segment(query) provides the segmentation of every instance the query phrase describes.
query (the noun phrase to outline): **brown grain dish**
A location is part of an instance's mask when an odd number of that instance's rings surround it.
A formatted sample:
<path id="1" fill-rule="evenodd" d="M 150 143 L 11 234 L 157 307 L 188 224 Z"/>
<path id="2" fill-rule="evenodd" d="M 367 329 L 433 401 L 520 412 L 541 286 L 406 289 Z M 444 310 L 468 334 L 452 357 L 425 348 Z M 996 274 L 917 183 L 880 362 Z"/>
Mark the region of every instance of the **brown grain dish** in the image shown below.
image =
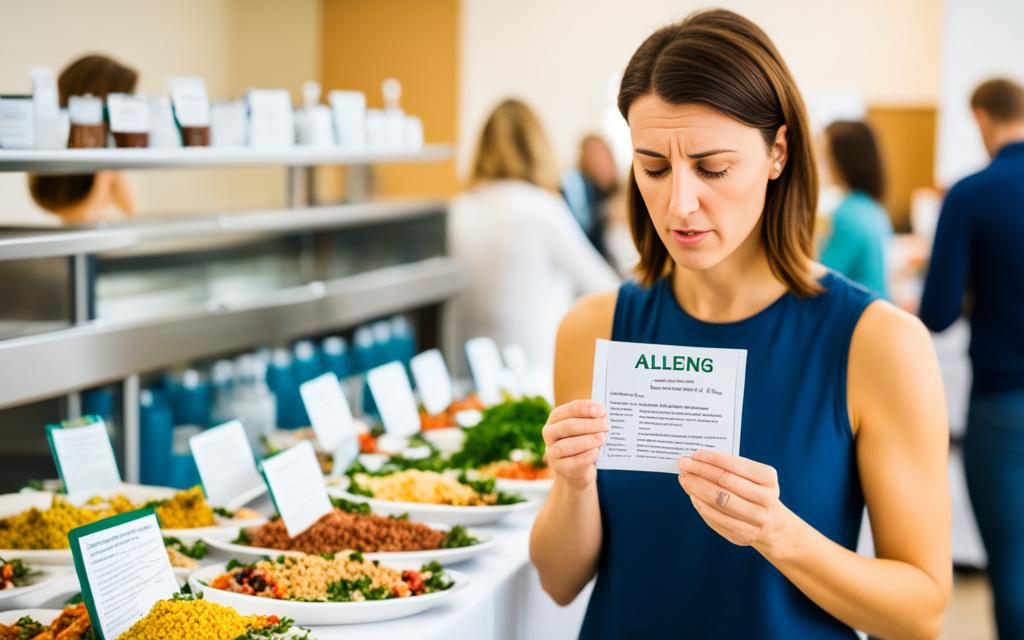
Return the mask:
<path id="1" fill-rule="evenodd" d="M 275 520 L 259 527 L 246 530 L 249 545 L 279 550 L 300 551 L 309 554 L 333 553 L 345 550 L 372 552 L 432 550 L 441 548 L 446 538 L 446 532 L 433 529 L 427 525 L 381 516 L 346 513 L 338 508 L 322 517 L 308 529 L 294 538 L 289 538 L 281 520 Z"/>

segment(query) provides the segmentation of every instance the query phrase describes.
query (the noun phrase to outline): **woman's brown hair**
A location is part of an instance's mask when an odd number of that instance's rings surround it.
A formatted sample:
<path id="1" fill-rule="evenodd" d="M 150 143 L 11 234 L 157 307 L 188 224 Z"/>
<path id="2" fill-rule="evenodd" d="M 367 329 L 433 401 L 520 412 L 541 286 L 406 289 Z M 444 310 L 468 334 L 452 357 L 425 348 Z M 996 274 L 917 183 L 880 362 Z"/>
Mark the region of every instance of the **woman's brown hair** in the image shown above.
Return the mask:
<path id="1" fill-rule="evenodd" d="M 470 183 L 475 184 L 490 180 L 520 180 L 554 192 L 559 192 L 560 179 L 557 162 L 550 143 L 539 119 L 527 105 L 519 100 L 510 99 L 504 101 L 491 113 L 482 130 L 476 151 Z"/>
<path id="2" fill-rule="evenodd" d="M 769 37 L 756 24 L 733 12 L 719 9 L 695 12 L 681 22 L 657 30 L 640 45 L 625 69 L 618 97 L 618 109 L 627 120 L 630 107 L 637 98 L 652 93 L 670 104 L 701 103 L 761 132 L 767 148 L 772 145 L 781 126 L 787 125 L 788 159 L 780 176 L 768 183 L 760 231 L 770 267 L 777 278 L 798 296 L 810 296 L 822 290 L 808 270 L 813 249 L 814 216 L 817 204 L 818 182 L 806 109 L 790 72 Z M 672 259 L 658 235 L 631 170 L 628 191 L 631 230 L 640 258 L 637 271 L 644 284 L 652 284 L 672 269 Z"/>
<path id="3" fill-rule="evenodd" d="M 90 94 L 104 100 L 109 93 L 130 93 L 135 91 L 138 75 L 134 69 L 127 67 L 108 57 L 101 55 L 90 55 L 78 59 L 63 70 L 58 79 L 59 100 L 62 107 L 67 107 L 69 97 Z M 34 201 L 42 208 L 58 214 L 84 200 L 92 190 L 94 183 L 94 174 L 74 175 L 30 175 L 28 179 L 30 192 Z"/>
<path id="4" fill-rule="evenodd" d="M 867 123 L 857 121 L 836 121 L 825 128 L 827 150 L 838 178 L 850 189 L 868 194 L 876 201 L 881 201 L 884 195 L 885 183 L 882 158 L 873 132 Z"/>

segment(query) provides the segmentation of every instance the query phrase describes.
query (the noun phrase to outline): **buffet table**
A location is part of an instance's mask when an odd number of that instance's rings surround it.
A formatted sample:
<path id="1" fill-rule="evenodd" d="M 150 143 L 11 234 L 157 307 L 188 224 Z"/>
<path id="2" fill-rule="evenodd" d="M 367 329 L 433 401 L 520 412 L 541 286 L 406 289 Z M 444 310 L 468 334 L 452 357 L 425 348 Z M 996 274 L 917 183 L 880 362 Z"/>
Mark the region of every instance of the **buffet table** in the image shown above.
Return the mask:
<path id="1" fill-rule="evenodd" d="M 469 562 L 453 565 L 452 569 L 470 576 L 470 586 L 454 596 L 450 602 L 421 614 L 393 621 L 369 624 L 313 628 L 313 635 L 320 640 L 344 639 L 349 640 L 414 637 L 419 639 L 470 640 L 534 640 L 538 638 L 576 638 L 589 597 L 589 587 L 569 607 L 560 608 L 542 592 L 537 574 L 528 560 L 528 543 L 530 529 L 535 513 L 513 516 L 500 525 L 477 528 L 483 532 L 498 536 L 500 541 L 493 551 Z"/>
<path id="2" fill-rule="evenodd" d="M 451 569 L 469 575 L 470 586 L 456 594 L 448 603 L 420 614 L 392 621 L 358 625 L 311 627 L 313 637 L 322 640 L 342 639 L 351 640 L 414 637 L 421 640 L 534 640 L 538 638 L 576 638 L 589 598 L 590 586 L 567 608 L 558 607 L 542 591 L 537 574 L 528 560 L 528 541 L 534 513 L 515 515 L 499 525 L 475 529 L 499 537 L 499 543 L 491 552 L 471 561 L 454 565 Z M 47 587 L 45 593 L 32 593 L 30 603 L 6 602 L 1 609 L 28 608 L 61 608 L 65 599 L 79 592 L 78 581 L 71 567 L 64 567 L 65 577 Z"/>

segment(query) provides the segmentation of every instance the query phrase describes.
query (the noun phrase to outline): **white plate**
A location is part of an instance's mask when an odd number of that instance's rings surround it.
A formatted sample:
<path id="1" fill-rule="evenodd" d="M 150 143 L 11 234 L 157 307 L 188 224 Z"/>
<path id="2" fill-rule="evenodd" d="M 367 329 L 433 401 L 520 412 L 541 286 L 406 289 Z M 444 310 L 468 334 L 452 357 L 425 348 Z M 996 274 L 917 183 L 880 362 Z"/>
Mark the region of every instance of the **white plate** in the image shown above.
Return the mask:
<path id="1" fill-rule="evenodd" d="M 540 506 L 540 500 L 529 500 L 525 502 L 509 505 L 481 506 L 457 506 L 382 500 L 349 493 L 333 487 L 328 487 L 328 493 L 332 496 L 369 504 L 373 512 L 380 515 L 398 515 L 407 514 L 411 520 L 419 522 L 434 522 L 452 525 L 461 524 L 467 526 L 476 526 L 495 523 L 512 514 L 531 510 Z"/>
<path id="2" fill-rule="evenodd" d="M 495 484 L 495 488 L 500 491 L 507 493 L 518 493 L 530 499 L 544 499 L 550 491 L 553 485 L 553 478 L 548 478 L 532 480 L 496 478 Z"/>
<path id="3" fill-rule="evenodd" d="M 30 576 L 28 585 L 0 590 L 0 607 L 4 607 L 8 602 L 14 599 L 23 597 L 47 586 L 66 573 L 52 568 L 41 566 L 34 566 L 30 564 L 25 564 L 31 571 L 38 572 L 38 575 Z"/>
<path id="4" fill-rule="evenodd" d="M 62 610 L 56 609 L 19 609 L 0 612 L 0 624 L 11 625 L 15 623 L 24 616 L 28 616 L 46 627 L 53 622 L 62 612 Z"/>
<path id="5" fill-rule="evenodd" d="M 444 566 L 448 566 L 469 560 L 490 550 L 497 544 L 497 537 L 475 531 L 466 532 L 480 541 L 476 544 L 457 548 L 386 552 L 367 552 L 363 554 L 365 558 L 391 564 L 396 563 L 422 565 L 434 560 Z M 223 552 L 240 561 L 251 562 L 261 559 L 265 556 L 276 557 L 280 555 L 301 556 L 302 552 L 288 551 L 237 544 L 211 539 L 205 540 L 210 548 Z M 446 530 L 450 527 L 442 525 L 432 525 L 435 529 Z"/>
<path id="6" fill-rule="evenodd" d="M 465 433 L 461 428 L 455 427 L 449 428 L 441 428 L 422 431 L 420 435 L 443 454 L 453 454 L 462 448 L 465 438 Z"/>
<path id="7" fill-rule="evenodd" d="M 358 602 L 300 602 L 267 598 L 240 594 L 204 586 L 200 581 L 209 582 L 226 571 L 224 564 L 208 566 L 194 572 L 188 581 L 194 593 L 202 593 L 205 600 L 232 607 L 243 615 L 273 615 L 290 618 L 300 625 L 330 625 L 368 623 L 407 617 L 434 607 L 468 586 L 469 578 L 464 574 L 452 571 L 445 571 L 455 582 L 451 588 L 442 592 L 385 600 Z"/>

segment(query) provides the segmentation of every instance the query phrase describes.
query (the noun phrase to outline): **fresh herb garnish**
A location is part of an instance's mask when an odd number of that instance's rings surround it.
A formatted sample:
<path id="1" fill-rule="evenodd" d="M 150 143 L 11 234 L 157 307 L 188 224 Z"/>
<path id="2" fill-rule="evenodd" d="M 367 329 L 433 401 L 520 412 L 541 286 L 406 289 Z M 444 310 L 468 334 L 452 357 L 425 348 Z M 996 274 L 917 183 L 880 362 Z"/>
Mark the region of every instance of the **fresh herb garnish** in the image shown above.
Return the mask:
<path id="1" fill-rule="evenodd" d="M 293 620 L 289 618 L 282 618 L 276 623 L 260 629 L 251 629 L 234 640 L 258 640 L 266 638 L 274 638 L 291 630 L 294 624 Z M 299 627 L 303 632 L 302 636 L 291 635 L 288 637 L 297 640 L 308 640 L 310 637 L 310 630 Z"/>
<path id="2" fill-rule="evenodd" d="M 186 556 L 198 560 L 203 558 L 208 554 L 209 549 L 206 543 L 202 540 L 197 540 L 194 544 L 190 546 L 185 542 L 175 537 L 164 537 L 164 543 L 166 547 L 174 549 Z"/>
<path id="3" fill-rule="evenodd" d="M 47 628 L 43 625 L 29 616 L 23 616 L 16 621 L 15 626 L 19 628 L 19 633 L 14 637 L 18 640 L 28 640 L 37 636 L 45 632 Z"/>
<path id="4" fill-rule="evenodd" d="M 228 519 L 234 519 L 236 513 L 222 507 L 213 507 L 214 513 Z"/>
<path id="5" fill-rule="evenodd" d="M 22 560 L 16 559 L 8 561 L 0 557 L 0 589 L 3 589 L 3 584 L 9 581 L 14 586 L 21 586 L 25 578 L 35 573 L 23 564 Z"/>
<path id="6" fill-rule="evenodd" d="M 445 572 L 442 566 L 437 561 L 433 561 L 421 567 L 421 574 L 423 574 L 428 593 L 447 590 L 453 586 L 454 582 Z M 429 579 L 425 576 L 429 573 Z"/>
<path id="7" fill-rule="evenodd" d="M 371 513 L 371 509 L 368 503 L 348 500 L 343 498 L 331 497 L 330 499 L 333 506 L 338 509 L 347 513 L 363 515 L 368 515 Z"/>
<path id="8" fill-rule="evenodd" d="M 362 552 L 358 551 L 352 551 L 349 555 L 349 560 L 356 562 L 362 562 L 366 560 Z"/>
<path id="9" fill-rule="evenodd" d="M 234 544 L 247 545 L 251 545 L 251 538 L 246 529 L 240 529 L 239 534 L 232 542 Z"/>
<path id="10" fill-rule="evenodd" d="M 486 478 L 475 480 L 470 480 L 464 471 L 459 476 L 458 481 L 463 484 L 468 486 L 481 495 L 494 495 L 496 498 L 495 505 L 510 505 L 525 502 L 525 498 L 518 494 L 511 494 L 495 490 L 496 478 Z"/>
<path id="11" fill-rule="evenodd" d="M 470 546 L 479 543 L 479 539 L 469 535 L 467 530 L 463 525 L 458 525 L 452 527 L 446 535 L 442 543 L 441 548 L 456 548 Z"/>
<path id="12" fill-rule="evenodd" d="M 356 482 L 353 477 L 351 483 L 348 489 L 348 492 L 354 495 L 358 495 L 373 498 L 373 493 L 369 489 L 364 487 Z"/>
<path id="13" fill-rule="evenodd" d="M 507 401 L 484 410 L 480 423 L 467 431 L 462 450 L 452 456 L 451 465 L 457 468 L 478 468 L 491 463 L 510 459 L 512 452 L 518 450 L 527 452 L 536 462 L 542 459 L 545 447 L 541 431 L 551 411 L 551 407 L 543 397 L 531 397 L 516 401 Z"/>
<path id="14" fill-rule="evenodd" d="M 354 580 L 341 579 L 331 583 L 327 590 L 327 600 L 333 602 L 351 602 L 355 593 L 361 593 L 365 600 L 381 600 L 393 597 L 390 591 L 385 585 L 373 589 L 371 580 L 369 576 L 363 575 Z"/>
<path id="15" fill-rule="evenodd" d="M 168 499 L 155 499 L 147 501 L 142 507 L 143 509 L 148 508 L 156 509 L 165 505 L 171 500 Z"/>
<path id="16" fill-rule="evenodd" d="M 409 520 L 409 513 L 403 513 L 399 515 L 392 514 L 388 516 L 392 520 L 407 521 Z"/>
<path id="17" fill-rule="evenodd" d="M 237 568 L 246 568 L 253 567 L 255 564 L 250 564 L 244 563 L 236 559 L 230 559 L 226 565 L 226 571 L 229 572 Z"/>

